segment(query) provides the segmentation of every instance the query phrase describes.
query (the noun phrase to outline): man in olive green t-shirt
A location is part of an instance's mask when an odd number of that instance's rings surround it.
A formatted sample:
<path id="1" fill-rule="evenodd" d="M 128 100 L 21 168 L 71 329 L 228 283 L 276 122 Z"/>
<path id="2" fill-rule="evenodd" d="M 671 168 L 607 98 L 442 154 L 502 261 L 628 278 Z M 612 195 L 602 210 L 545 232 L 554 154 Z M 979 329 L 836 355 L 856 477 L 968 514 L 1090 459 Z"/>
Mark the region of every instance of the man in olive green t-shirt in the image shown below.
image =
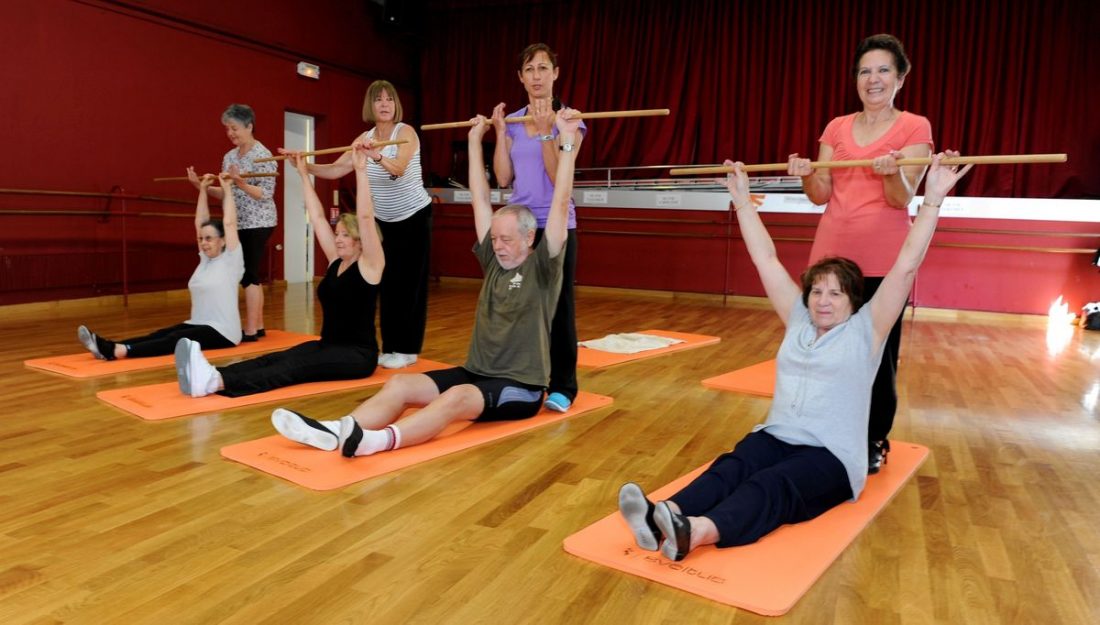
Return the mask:
<path id="1" fill-rule="evenodd" d="M 271 416 L 276 429 L 289 439 L 325 450 L 340 449 L 346 457 L 371 454 L 429 441 L 453 421 L 517 420 L 532 417 L 539 411 L 550 371 L 549 348 L 550 327 L 561 286 L 569 200 L 572 194 L 575 161 L 581 136 L 576 110 L 564 109 L 556 113 L 559 148 L 554 194 L 542 240 L 535 245 L 536 220 L 525 206 L 508 205 L 493 214 L 485 172 L 481 139 L 489 125 L 482 115 L 472 120 L 468 143 L 470 188 L 478 243 L 473 247 L 484 274 L 466 366 L 423 374 L 397 374 L 375 395 L 340 420 L 318 421 L 280 407 Z M 418 412 L 399 418 L 408 406 L 423 406 Z"/>

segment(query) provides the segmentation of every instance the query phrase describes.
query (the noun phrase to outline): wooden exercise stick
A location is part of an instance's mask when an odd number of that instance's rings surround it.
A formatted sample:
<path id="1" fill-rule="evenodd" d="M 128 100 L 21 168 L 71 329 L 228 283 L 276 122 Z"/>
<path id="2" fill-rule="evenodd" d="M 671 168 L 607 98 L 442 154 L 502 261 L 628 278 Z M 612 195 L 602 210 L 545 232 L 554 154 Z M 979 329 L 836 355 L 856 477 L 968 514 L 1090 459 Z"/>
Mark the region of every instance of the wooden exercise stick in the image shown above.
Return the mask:
<path id="1" fill-rule="evenodd" d="M 640 110 L 631 110 L 581 113 L 577 118 L 582 119 L 627 118 L 634 117 L 665 116 L 670 114 L 670 109 L 644 109 Z M 442 129 L 467 128 L 473 125 L 471 121 L 452 122 L 423 125 L 419 128 L 423 131 Z M 503 118 L 506 123 L 522 123 L 533 121 L 534 117 L 530 115 L 510 117 Z M 492 120 L 486 119 L 485 123 L 489 124 Z"/>
<path id="2" fill-rule="evenodd" d="M 245 172 L 238 175 L 243 178 L 252 178 L 275 177 L 280 175 L 276 172 Z M 153 179 L 154 182 L 183 181 L 191 180 L 186 176 L 180 176 L 178 177 L 158 177 Z M 199 177 L 201 181 L 202 176 Z"/>
<path id="3" fill-rule="evenodd" d="M 996 164 L 1060 163 L 1067 161 L 1067 154 L 1032 154 L 1010 155 L 964 156 L 941 159 L 941 165 Z M 670 175 L 709 175 L 731 173 L 734 168 L 725 166 L 707 166 L 703 167 L 675 168 L 670 170 Z M 867 159 L 861 160 L 835 161 L 818 161 L 809 163 L 811 167 L 817 169 L 861 167 L 870 167 L 874 161 Z M 786 171 L 789 163 L 779 163 L 745 165 L 742 170 L 749 172 Z M 897 159 L 897 165 L 902 166 L 929 165 L 932 161 L 931 157 Z"/>
<path id="4" fill-rule="evenodd" d="M 312 151 L 301 152 L 301 156 L 310 156 L 332 154 L 347 152 L 353 150 L 353 145 L 338 147 Z M 400 139 L 398 140 L 390 140 L 375 142 L 371 146 L 376 148 L 407 143 L 408 140 Z M 264 158 L 256 159 L 252 163 L 261 163 L 285 160 L 287 155 L 281 155 Z"/>

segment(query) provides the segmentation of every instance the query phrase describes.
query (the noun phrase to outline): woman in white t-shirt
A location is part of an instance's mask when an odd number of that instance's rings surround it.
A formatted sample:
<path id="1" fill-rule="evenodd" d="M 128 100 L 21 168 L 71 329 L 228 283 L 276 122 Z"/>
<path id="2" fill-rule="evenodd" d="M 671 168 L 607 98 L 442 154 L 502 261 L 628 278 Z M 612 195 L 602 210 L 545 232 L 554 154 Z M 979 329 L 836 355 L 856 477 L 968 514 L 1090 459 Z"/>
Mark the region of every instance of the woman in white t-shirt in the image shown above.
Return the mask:
<path id="1" fill-rule="evenodd" d="M 206 174 L 201 180 L 195 215 L 195 227 L 200 260 L 188 283 L 192 303 L 190 319 L 180 324 L 158 330 L 147 335 L 115 341 L 97 335 L 82 324 L 78 329 L 78 339 L 98 359 L 108 360 L 166 355 L 172 354 L 178 339 L 188 338 L 197 342 L 205 349 L 227 348 L 240 344 L 242 333 L 238 304 L 237 286 L 244 272 L 244 262 L 238 235 L 236 206 L 230 186 L 232 181 L 228 174 L 220 175 Z M 207 190 L 217 179 L 224 193 L 222 220 L 210 220 Z"/>

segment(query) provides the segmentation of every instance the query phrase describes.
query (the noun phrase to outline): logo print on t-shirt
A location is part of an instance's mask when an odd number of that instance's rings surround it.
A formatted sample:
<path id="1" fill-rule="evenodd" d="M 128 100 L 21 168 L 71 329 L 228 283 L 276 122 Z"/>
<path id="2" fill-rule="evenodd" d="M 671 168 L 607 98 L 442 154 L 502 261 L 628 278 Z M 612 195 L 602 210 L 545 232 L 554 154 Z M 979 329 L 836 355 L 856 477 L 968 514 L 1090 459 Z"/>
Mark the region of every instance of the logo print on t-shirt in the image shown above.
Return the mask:
<path id="1" fill-rule="evenodd" d="M 523 282 L 523 277 L 518 271 L 513 278 L 509 280 L 509 290 L 517 289 L 521 287 Z"/>

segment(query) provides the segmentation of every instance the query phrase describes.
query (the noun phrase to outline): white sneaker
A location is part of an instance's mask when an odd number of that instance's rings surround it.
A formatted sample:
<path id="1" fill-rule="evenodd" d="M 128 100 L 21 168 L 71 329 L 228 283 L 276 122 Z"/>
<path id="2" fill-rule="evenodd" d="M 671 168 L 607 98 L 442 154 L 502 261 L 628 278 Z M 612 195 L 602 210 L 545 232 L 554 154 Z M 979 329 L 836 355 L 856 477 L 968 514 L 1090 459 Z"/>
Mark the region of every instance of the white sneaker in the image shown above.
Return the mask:
<path id="1" fill-rule="evenodd" d="M 293 441 L 322 450 L 329 451 L 335 450 L 338 445 L 338 432 L 333 431 L 321 422 L 287 409 L 277 408 L 271 415 L 272 422 L 276 430 L 285 437 Z"/>
<path id="2" fill-rule="evenodd" d="M 219 374 L 216 369 L 206 359 L 202 353 L 200 345 L 196 341 L 188 340 L 187 377 L 190 383 L 187 392 L 193 397 L 202 397 L 210 394 L 216 390 L 216 380 Z"/>
<path id="3" fill-rule="evenodd" d="M 396 352 L 382 355 L 379 359 L 379 365 L 385 368 L 392 369 L 404 368 L 417 362 L 418 358 L 418 354 L 405 354 Z"/>
<path id="4" fill-rule="evenodd" d="M 189 395 L 190 381 L 189 376 L 188 363 L 190 348 L 189 346 L 190 340 L 186 338 L 182 338 L 177 341 L 174 351 L 174 360 L 180 392 L 185 395 Z"/>

